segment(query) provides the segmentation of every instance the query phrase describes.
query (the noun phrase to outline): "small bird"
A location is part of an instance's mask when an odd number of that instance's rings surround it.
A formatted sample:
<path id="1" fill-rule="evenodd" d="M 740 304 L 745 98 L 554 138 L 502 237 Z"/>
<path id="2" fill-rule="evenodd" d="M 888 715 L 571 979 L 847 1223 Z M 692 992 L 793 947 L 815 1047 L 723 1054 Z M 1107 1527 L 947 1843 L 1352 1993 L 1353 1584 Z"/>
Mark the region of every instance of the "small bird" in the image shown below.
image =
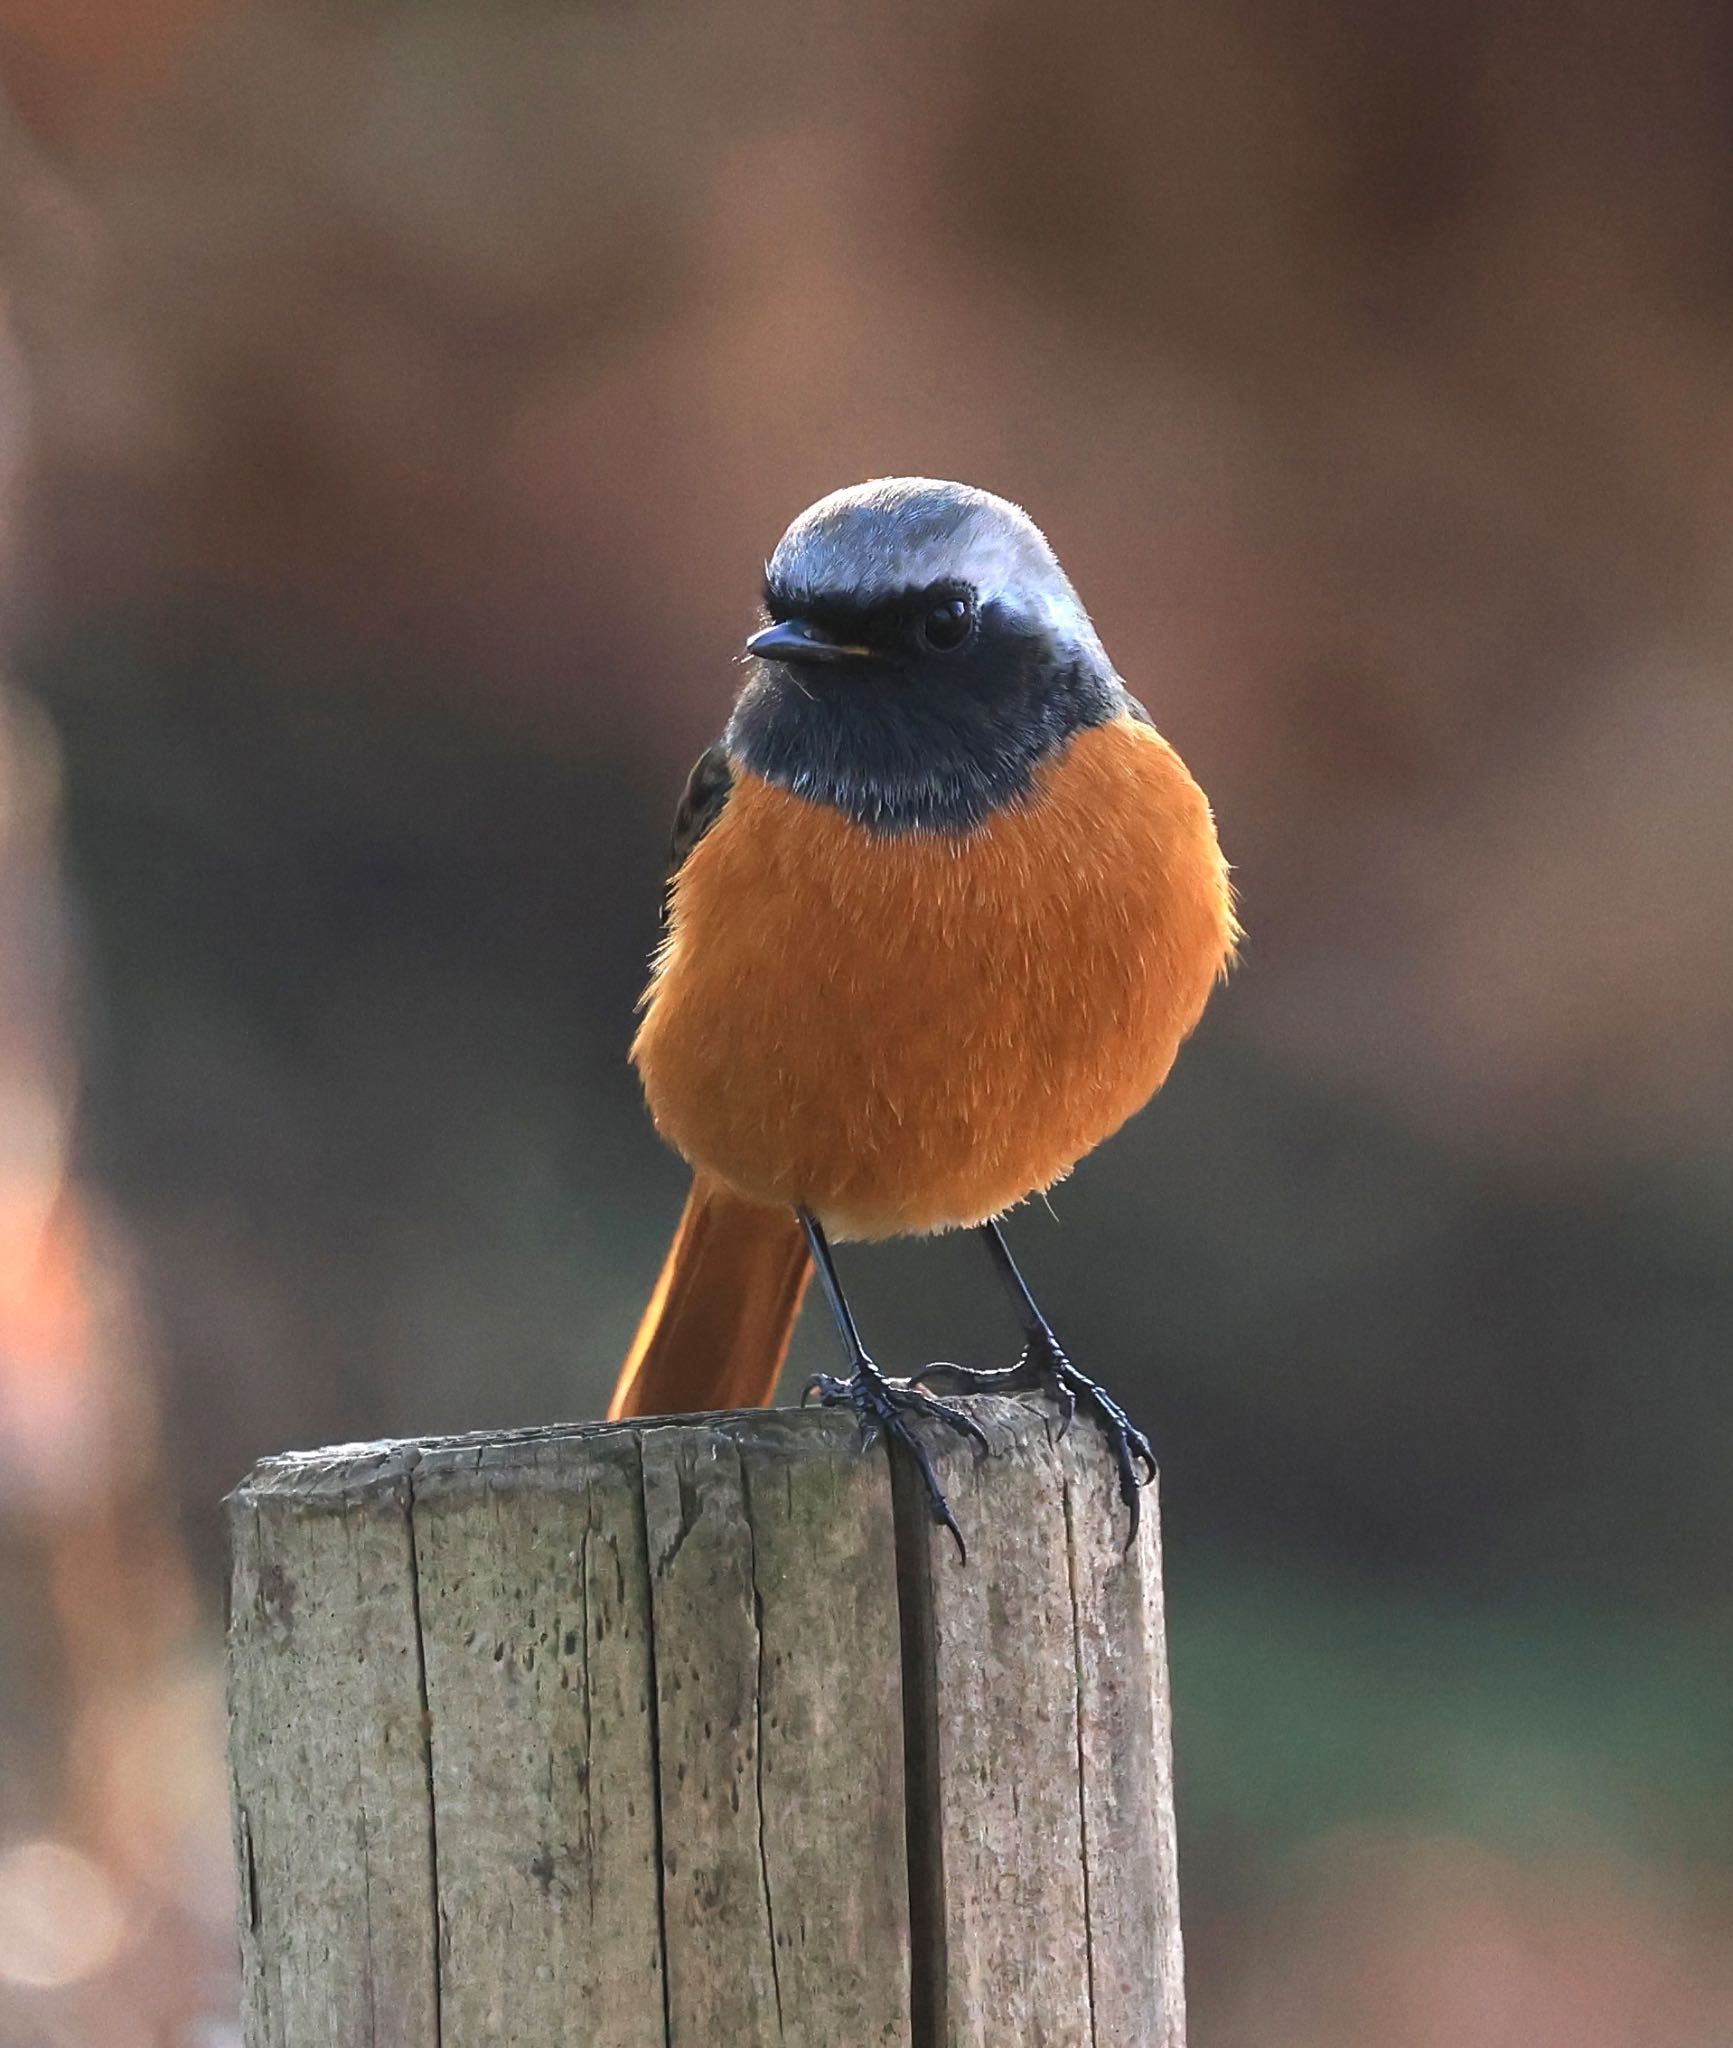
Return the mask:
<path id="1" fill-rule="evenodd" d="M 1080 1404 L 1107 1434 L 1135 1536 L 1140 1484 L 1155 1476 L 1152 1448 L 1110 1394 L 1071 1363 L 1017 1270 L 998 1218 L 1063 1177 L 1158 1090 L 1232 956 L 1238 933 L 1227 871 L 1206 797 L 1120 678 L 1050 545 L 1022 509 L 979 488 L 921 478 L 890 478 L 834 492 L 797 517 L 766 564 L 763 624 L 744 644 L 748 673 L 721 739 L 698 760 L 676 817 L 664 926 L 632 1052 L 657 1129 L 695 1172 L 683 1218 L 615 1392 L 610 1417 L 769 1403 L 814 1268 L 843 1344 L 847 1375 L 816 1374 L 805 1389 L 908 1448 L 938 1520 L 964 1543 L 917 1429 L 920 1418 L 987 1442 L 968 1412 L 929 1391 L 1045 1389 L 1068 1424 Z M 1024 1330 L 1021 1359 L 997 1371 L 932 1365 L 905 1384 L 886 1377 L 866 1351 L 835 1271 L 831 1242 L 978 1230 Z"/>

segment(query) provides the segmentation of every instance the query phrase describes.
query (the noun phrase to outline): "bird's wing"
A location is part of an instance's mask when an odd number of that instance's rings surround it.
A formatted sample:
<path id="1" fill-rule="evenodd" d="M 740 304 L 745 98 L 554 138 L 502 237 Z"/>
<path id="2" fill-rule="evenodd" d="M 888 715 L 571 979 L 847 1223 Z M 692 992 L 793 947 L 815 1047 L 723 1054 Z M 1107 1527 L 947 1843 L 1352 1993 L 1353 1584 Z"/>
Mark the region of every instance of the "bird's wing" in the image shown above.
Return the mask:
<path id="1" fill-rule="evenodd" d="M 695 764 L 676 812 L 671 841 L 668 879 L 670 883 L 694 848 L 720 816 L 732 788 L 733 775 L 724 747 L 719 743 L 708 748 Z"/>

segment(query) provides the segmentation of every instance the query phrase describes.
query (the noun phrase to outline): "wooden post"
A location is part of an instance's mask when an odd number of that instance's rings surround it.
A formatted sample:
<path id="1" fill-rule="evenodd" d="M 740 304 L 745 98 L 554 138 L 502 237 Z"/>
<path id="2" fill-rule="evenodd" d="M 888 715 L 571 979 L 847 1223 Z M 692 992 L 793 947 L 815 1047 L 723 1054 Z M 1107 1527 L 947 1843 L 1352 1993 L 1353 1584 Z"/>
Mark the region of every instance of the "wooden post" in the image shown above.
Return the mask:
<path id="1" fill-rule="evenodd" d="M 1083 1420 L 1062 1441 L 1034 1403 L 976 1401 L 997 1455 L 939 1441 L 939 1464 L 971 1549 L 965 1568 L 900 1465 L 860 1450 L 853 1418 L 823 1411 L 737 1414 L 338 1450 L 266 1460 L 234 1495 L 229 1706 L 248 2048 L 1009 2048 L 1182 2048 L 1183 2021 L 1161 1596 L 1153 1495 L 1132 1553 L 1100 1439 Z"/>

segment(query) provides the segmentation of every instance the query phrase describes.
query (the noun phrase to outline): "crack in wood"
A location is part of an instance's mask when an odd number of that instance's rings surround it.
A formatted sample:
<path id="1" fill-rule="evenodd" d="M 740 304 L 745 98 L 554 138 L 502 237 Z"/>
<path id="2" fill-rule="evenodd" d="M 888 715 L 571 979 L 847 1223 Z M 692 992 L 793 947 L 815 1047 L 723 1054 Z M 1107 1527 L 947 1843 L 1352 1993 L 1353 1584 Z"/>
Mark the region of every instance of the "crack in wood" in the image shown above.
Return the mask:
<path id="1" fill-rule="evenodd" d="M 657 1936 L 660 1963 L 661 2013 L 665 2048 L 674 2048 L 671 1996 L 671 1961 L 669 1949 L 666 1886 L 667 1880 L 660 1722 L 660 1692 L 653 1604 L 647 1585 L 644 1618 L 648 1658 L 649 1789 L 653 1818 Z M 658 1568 L 650 1547 L 648 1511 L 648 1480 L 644 1464 L 644 1436 L 637 1436 L 639 1485 L 637 1505 L 647 1571 L 652 1576 Z"/>
<path id="2" fill-rule="evenodd" d="M 440 1898 L 438 1815 L 433 1749 L 433 1719 L 429 1693 L 426 1648 L 422 1608 L 420 1567 L 416 1541 L 414 1472 L 417 1461 L 411 1457 L 404 1475 L 404 1512 L 410 1616 L 414 1642 L 416 1687 L 420 1710 L 418 1728 L 421 1745 L 427 1809 L 427 1864 L 431 1909 L 432 2012 L 434 2048 L 442 2048 L 444 2031 L 444 2001 L 443 1992 L 445 1933 Z"/>

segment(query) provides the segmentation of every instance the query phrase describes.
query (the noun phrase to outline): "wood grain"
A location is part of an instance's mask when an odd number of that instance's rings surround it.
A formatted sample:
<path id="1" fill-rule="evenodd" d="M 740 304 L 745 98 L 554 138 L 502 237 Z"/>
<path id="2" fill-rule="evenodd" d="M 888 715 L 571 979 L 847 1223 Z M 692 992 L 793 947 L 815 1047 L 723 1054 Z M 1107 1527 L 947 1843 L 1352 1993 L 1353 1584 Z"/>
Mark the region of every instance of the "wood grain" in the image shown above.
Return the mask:
<path id="1" fill-rule="evenodd" d="M 330 1461 L 306 1460 L 291 1474 L 263 1471 L 235 1502 L 231 1640 L 231 1703 L 245 2006 L 255 2048 L 341 2047 L 436 2048 L 440 2038 L 431 1795 L 408 1503 L 411 1453 L 388 1447 Z"/>
<path id="2" fill-rule="evenodd" d="M 934 1446 L 971 1545 L 963 1568 L 915 1489 L 837 1413 L 758 1412 L 342 1450 L 266 1461 L 232 1498 L 231 1739 L 248 2048 L 556 2048 L 986 2048 L 1182 2048 L 1183 2028 L 1160 1585 L 1152 1500 L 1133 1552 L 1100 1443 L 1082 1422 L 1061 1442 L 1036 1403 L 974 1403 L 996 1446 L 988 1460 L 949 1440 Z"/>

